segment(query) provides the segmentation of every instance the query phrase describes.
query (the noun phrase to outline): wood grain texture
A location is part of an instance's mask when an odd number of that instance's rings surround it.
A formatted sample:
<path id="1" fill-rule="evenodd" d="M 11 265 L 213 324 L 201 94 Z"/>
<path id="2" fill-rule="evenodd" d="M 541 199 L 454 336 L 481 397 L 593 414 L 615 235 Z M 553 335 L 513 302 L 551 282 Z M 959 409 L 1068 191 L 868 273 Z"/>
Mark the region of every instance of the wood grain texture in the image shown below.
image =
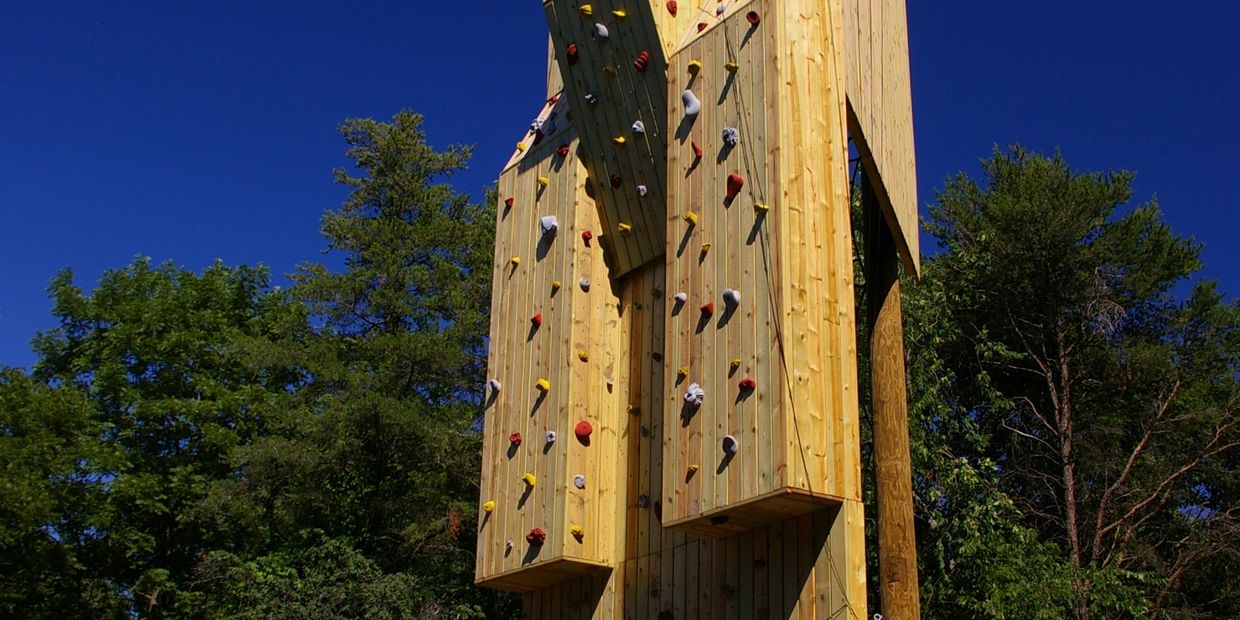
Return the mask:
<path id="1" fill-rule="evenodd" d="M 875 189 L 907 270 L 914 274 L 919 272 L 918 202 L 911 97 L 911 78 L 909 65 L 907 20 L 905 0 L 843 0 L 845 21 L 844 27 L 847 74 L 847 95 L 850 130 L 867 175 L 876 180 Z"/>

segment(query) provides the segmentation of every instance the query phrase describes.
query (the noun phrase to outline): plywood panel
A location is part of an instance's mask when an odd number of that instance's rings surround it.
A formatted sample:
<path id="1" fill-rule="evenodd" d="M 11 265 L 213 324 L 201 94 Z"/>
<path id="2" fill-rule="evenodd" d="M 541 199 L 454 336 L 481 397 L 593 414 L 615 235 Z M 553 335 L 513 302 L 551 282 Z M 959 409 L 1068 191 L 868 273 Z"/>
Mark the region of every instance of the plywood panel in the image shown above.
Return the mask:
<path id="1" fill-rule="evenodd" d="M 905 0 L 843 0 L 845 21 L 844 25 L 847 77 L 847 99 L 849 107 L 849 128 L 867 174 L 874 183 L 884 212 L 896 238 L 907 269 L 915 273 L 919 270 L 919 256 L 916 172 L 911 99 L 907 20 Z"/>

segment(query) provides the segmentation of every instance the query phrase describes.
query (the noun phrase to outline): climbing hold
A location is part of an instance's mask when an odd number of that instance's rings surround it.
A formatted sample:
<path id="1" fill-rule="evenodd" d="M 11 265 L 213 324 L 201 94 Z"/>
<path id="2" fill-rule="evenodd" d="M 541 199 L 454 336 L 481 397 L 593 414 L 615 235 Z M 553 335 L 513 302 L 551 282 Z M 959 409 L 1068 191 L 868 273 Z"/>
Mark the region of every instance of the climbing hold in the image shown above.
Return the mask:
<path id="1" fill-rule="evenodd" d="M 689 404 L 695 406 L 700 406 L 704 399 L 705 393 L 703 388 L 698 383 L 692 383 L 688 388 L 684 396 L 684 400 Z"/>
<path id="2" fill-rule="evenodd" d="M 713 302 L 708 302 L 700 307 L 700 310 L 703 315 L 708 316 L 713 315 L 714 310 L 714 306 Z"/>
<path id="3" fill-rule="evenodd" d="M 488 385 L 493 393 L 497 393 L 501 391 L 501 384 L 499 380 L 493 378 L 488 381 Z"/>
<path id="4" fill-rule="evenodd" d="M 724 14 L 728 6 L 724 4 L 721 4 L 716 7 L 716 16 L 720 16 Z"/>
<path id="5" fill-rule="evenodd" d="M 575 434 L 579 440 L 584 441 L 588 440 L 593 430 L 592 426 L 588 420 L 580 420 L 575 426 L 574 430 Z"/>
<path id="6" fill-rule="evenodd" d="M 676 369 L 676 379 L 683 379 L 689 376 L 689 366 L 682 366 Z"/>
<path id="7" fill-rule="evenodd" d="M 643 185 L 638 185 L 636 188 L 637 193 L 640 197 L 644 197 L 648 194 L 648 190 L 647 186 Z"/>
<path id="8" fill-rule="evenodd" d="M 609 180 L 611 185 L 614 189 L 619 189 L 622 183 L 622 178 L 618 175 L 612 175 Z"/>
<path id="9" fill-rule="evenodd" d="M 692 211 L 687 211 L 682 217 L 683 220 L 687 222 L 691 226 L 695 226 L 698 222 L 698 216 Z"/>
<path id="10" fill-rule="evenodd" d="M 593 30 L 593 36 L 595 41 L 606 41 L 609 37 L 609 31 L 602 23 L 595 23 Z"/>
<path id="11" fill-rule="evenodd" d="M 652 359 L 656 362 L 661 362 L 663 359 L 663 354 L 659 352 L 652 352 L 651 355 Z"/>
<path id="12" fill-rule="evenodd" d="M 540 187 L 546 187 L 549 183 L 549 178 L 546 176 L 540 176 L 537 178 L 537 182 Z"/>
<path id="13" fill-rule="evenodd" d="M 640 406 L 636 404 L 631 404 L 627 406 L 627 412 L 632 415 L 640 415 L 641 411 Z"/>
<path id="14" fill-rule="evenodd" d="M 544 544 L 546 538 L 546 534 L 541 528 L 534 528 L 526 535 L 526 541 L 533 545 L 540 545 Z"/>
<path id="15" fill-rule="evenodd" d="M 562 284 L 560 280 L 556 280 L 551 283 L 551 287 L 553 291 L 553 292 L 558 291 L 561 287 L 562 289 Z"/>
<path id="16" fill-rule="evenodd" d="M 584 292 L 588 292 L 590 288 L 590 280 L 584 277 L 579 280 L 579 286 Z"/>
<path id="17" fill-rule="evenodd" d="M 623 136 L 618 136 L 613 139 L 613 143 L 619 146 L 623 146 L 626 142 L 626 138 Z"/>
<path id="18" fill-rule="evenodd" d="M 593 10 L 591 5 L 587 3 L 579 6 L 579 11 L 582 16 L 593 16 Z"/>
<path id="19" fill-rule="evenodd" d="M 627 12 L 622 9 L 616 9 L 611 12 L 618 19 L 623 19 L 627 17 Z"/>
<path id="20" fill-rule="evenodd" d="M 709 26 L 704 22 L 699 22 L 697 25 L 697 30 L 699 33 L 706 29 Z"/>
<path id="21" fill-rule="evenodd" d="M 573 479 L 574 486 L 578 489 L 584 489 L 586 485 L 586 478 L 584 474 L 576 474 Z"/>
<path id="22" fill-rule="evenodd" d="M 618 74 L 615 68 L 610 66 L 604 66 L 602 70 L 605 76 L 611 79 L 616 78 Z"/>
<path id="23" fill-rule="evenodd" d="M 582 542 L 584 535 L 584 530 L 581 526 L 577 525 L 571 525 L 570 528 L 570 532 L 577 542 Z"/>
<path id="24" fill-rule="evenodd" d="M 699 465 L 695 464 L 692 464 L 688 465 L 687 469 L 690 474 L 696 473 L 699 469 Z"/>
<path id="25" fill-rule="evenodd" d="M 544 393 L 548 392 L 551 386 L 550 381 L 544 378 L 540 378 L 536 383 L 536 389 Z"/>
<path id="26" fill-rule="evenodd" d="M 736 146 L 740 140 L 740 133 L 735 127 L 725 127 L 722 132 L 722 138 L 725 144 L 730 147 Z"/>
<path id="27" fill-rule="evenodd" d="M 643 73 L 645 72 L 649 61 L 649 52 L 644 50 L 638 54 L 638 55 L 633 62 L 634 67 L 638 72 Z"/>
<path id="28" fill-rule="evenodd" d="M 510 539 L 506 541 L 506 545 L 505 548 L 506 552 L 511 550 L 513 547 L 513 541 Z"/>
<path id="29" fill-rule="evenodd" d="M 623 222 L 618 225 L 619 231 L 622 236 L 629 236 L 632 231 L 632 225 Z"/>
<path id="30" fill-rule="evenodd" d="M 739 304 L 741 297 L 739 291 L 732 289 L 726 289 L 723 293 L 723 297 L 726 303 L 732 306 L 735 306 Z"/>
<path id="31" fill-rule="evenodd" d="M 678 9 L 678 3 L 674 0 L 670 0 L 666 3 L 666 7 L 669 13 L 674 17 L 677 15 Z"/>
<path id="32" fill-rule="evenodd" d="M 701 61 L 696 59 L 692 59 L 688 64 L 687 69 L 690 75 L 697 75 L 700 71 L 703 65 Z"/>
<path id="33" fill-rule="evenodd" d="M 516 149 L 520 152 L 524 152 L 527 148 L 524 142 L 517 142 L 516 145 Z"/>
<path id="34" fill-rule="evenodd" d="M 687 294 L 683 292 L 678 292 L 674 297 L 675 301 L 679 303 L 685 303 L 687 300 Z"/>
<path id="35" fill-rule="evenodd" d="M 704 256 L 709 252 L 712 247 L 712 243 L 706 242 L 701 245 L 700 254 Z"/>
<path id="36" fill-rule="evenodd" d="M 750 11 L 746 13 L 746 19 L 752 26 L 756 26 L 761 22 L 761 17 L 759 13 L 755 11 Z"/>
<path id="37" fill-rule="evenodd" d="M 548 215 L 540 218 L 540 227 L 543 235 L 555 235 L 558 231 L 558 219 L 553 215 Z"/>
<path id="38" fill-rule="evenodd" d="M 510 443 L 514 446 L 520 446 L 522 442 L 522 436 L 520 432 L 515 432 L 509 435 L 509 439 Z"/>
<path id="39" fill-rule="evenodd" d="M 587 351 L 583 349 L 577 349 L 577 356 L 581 362 L 588 362 L 589 357 Z"/>
<path id="40" fill-rule="evenodd" d="M 510 259 L 511 264 L 514 268 L 520 265 L 521 260 L 519 256 L 515 256 Z"/>
<path id="41" fill-rule="evenodd" d="M 751 377 L 744 377 L 739 383 L 739 387 L 741 391 L 746 392 L 750 392 L 756 389 L 756 380 Z"/>
<path id="42" fill-rule="evenodd" d="M 593 233 L 589 230 L 584 230 L 581 234 L 582 239 L 585 246 L 589 247 L 591 239 L 593 238 Z"/>
<path id="43" fill-rule="evenodd" d="M 546 100 L 547 104 L 553 104 L 557 103 L 561 96 L 561 93 L 556 93 L 550 97 Z M 553 111 L 552 115 L 556 114 Z"/>
<path id="44" fill-rule="evenodd" d="M 535 313 L 531 318 L 532 325 L 536 328 L 541 327 L 543 320 L 541 313 Z"/>
<path id="45" fill-rule="evenodd" d="M 576 42 L 570 43 L 566 46 L 566 57 L 569 64 L 575 64 L 578 58 L 578 48 Z"/>
<path id="46" fill-rule="evenodd" d="M 534 473 L 527 472 L 523 475 L 521 479 L 528 487 L 532 487 L 536 486 L 537 479 Z"/>
<path id="47" fill-rule="evenodd" d="M 652 294 L 655 299 L 661 299 L 663 292 L 661 288 L 656 285 L 652 290 Z"/>
<path id="48" fill-rule="evenodd" d="M 649 506 L 650 501 L 649 496 L 645 494 L 641 494 L 638 498 L 637 503 L 639 507 L 644 508 Z"/>
<path id="49" fill-rule="evenodd" d="M 739 193 L 744 184 L 744 179 L 736 173 L 732 173 L 728 175 L 726 185 L 726 196 L 728 200 L 734 199 Z"/>
<path id="50" fill-rule="evenodd" d="M 535 118 L 531 123 L 529 127 L 529 132 L 538 132 L 542 130 L 544 125 L 544 119 L 540 118 Z"/>
<path id="51" fill-rule="evenodd" d="M 739 446 L 735 437 L 731 435 L 726 435 L 722 441 L 722 447 L 724 452 L 729 455 L 733 455 L 738 452 Z"/>
<path id="52" fill-rule="evenodd" d="M 594 104 L 597 103 L 598 99 L 597 95 L 593 92 L 588 92 L 584 95 L 584 99 L 590 104 Z"/>
<path id="53" fill-rule="evenodd" d="M 484 503 L 482 507 L 484 512 L 488 513 L 493 512 L 496 505 L 493 500 L 489 500 Z"/>
<path id="54" fill-rule="evenodd" d="M 567 157 L 570 151 L 570 148 L 568 144 L 561 144 L 557 149 L 557 154 L 562 157 Z"/>
<path id="55" fill-rule="evenodd" d="M 645 132 L 644 123 L 640 120 L 638 120 L 633 123 L 632 128 L 632 132 L 636 134 L 641 134 Z"/>
<path id="56" fill-rule="evenodd" d="M 725 70 L 729 73 L 735 73 L 739 70 L 739 66 L 736 62 L 730 61 L 724 63 Z"/>
<path id="57" fill-rule="evenodd" d="M 506 209 L 511 209 L 515 202 L 515 197 L 507 197 L 504 202 Z"/>
<path id="58" fill-rule="evenodd" d="M 730 364 L 730 371 L 733 372 L 741 367 L 742 361 L 740 358 L 734 358 Z"/>
<path id="59" fill-rule="evenodd" d="M 691 90 L 686 90 L 682 92 L 682 102 L 684 106 L 684 111 L 687 116 L 695 116 L 701 111 L 701 102 Z"/>
<path id="60" fill-rule="evenodd" d="M 547 431 L 545 435 L 545 439 L 546 443 L 550 444 L 555 442 L 557 438 L 557 435 L 555 431 Z"/>
<path id="61" fill-rule="evenodd" d="M 769 205 L 762 203 L 755 203 L 754 206 L 755 211 L 762 212 L 766 212 L 770 209 Z"/>
<path id="62" fill-rule="evenodd" d="M 693 147 L 693 159 L 702 159 L 702 147 L 698 146 L 698 142 L 692 142 L 688 143 Z"/>

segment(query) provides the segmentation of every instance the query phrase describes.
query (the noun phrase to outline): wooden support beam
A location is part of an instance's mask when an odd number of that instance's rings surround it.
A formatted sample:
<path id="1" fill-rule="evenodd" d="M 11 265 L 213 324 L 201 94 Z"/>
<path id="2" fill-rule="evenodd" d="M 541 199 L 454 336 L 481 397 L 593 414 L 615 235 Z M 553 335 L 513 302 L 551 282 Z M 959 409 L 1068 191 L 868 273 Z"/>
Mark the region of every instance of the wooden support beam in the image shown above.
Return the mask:
<path id="1" fill-rule="evenodd" d="M 907 395 L 900 296 L 899 268 L 900 258 L 892 233 L 884 218 L 873 188 L 867 178 L 862 186 L 866 223 L 865 237 L 866 281 L 869 314 L 874 450 L 878 512 L 880 608 L 886 620 L 920 619 L 920 613 L 907 408 Z"/>

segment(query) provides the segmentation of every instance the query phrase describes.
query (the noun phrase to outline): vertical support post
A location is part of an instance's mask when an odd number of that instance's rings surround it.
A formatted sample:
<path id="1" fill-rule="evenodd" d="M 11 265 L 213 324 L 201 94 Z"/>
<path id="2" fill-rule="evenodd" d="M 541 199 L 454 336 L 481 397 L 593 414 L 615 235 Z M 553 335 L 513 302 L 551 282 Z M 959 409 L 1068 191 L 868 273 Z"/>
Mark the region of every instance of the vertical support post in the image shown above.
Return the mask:
<path id="1" fill-rule="evenodd" d="M 900 300 L 899 255 L 890 228 L 886 222 L 869 179 L 862 182 L 862 198 L 866 221 L 865 239 L 866 279 L 870 341 L 874 450 L 878 513 L 879 569 L 881 610 L 886 620 L 908 620 L 920 618 L 920 608 L 913 513 L 912 476 L 908 429 L 906 380 Z"/>

